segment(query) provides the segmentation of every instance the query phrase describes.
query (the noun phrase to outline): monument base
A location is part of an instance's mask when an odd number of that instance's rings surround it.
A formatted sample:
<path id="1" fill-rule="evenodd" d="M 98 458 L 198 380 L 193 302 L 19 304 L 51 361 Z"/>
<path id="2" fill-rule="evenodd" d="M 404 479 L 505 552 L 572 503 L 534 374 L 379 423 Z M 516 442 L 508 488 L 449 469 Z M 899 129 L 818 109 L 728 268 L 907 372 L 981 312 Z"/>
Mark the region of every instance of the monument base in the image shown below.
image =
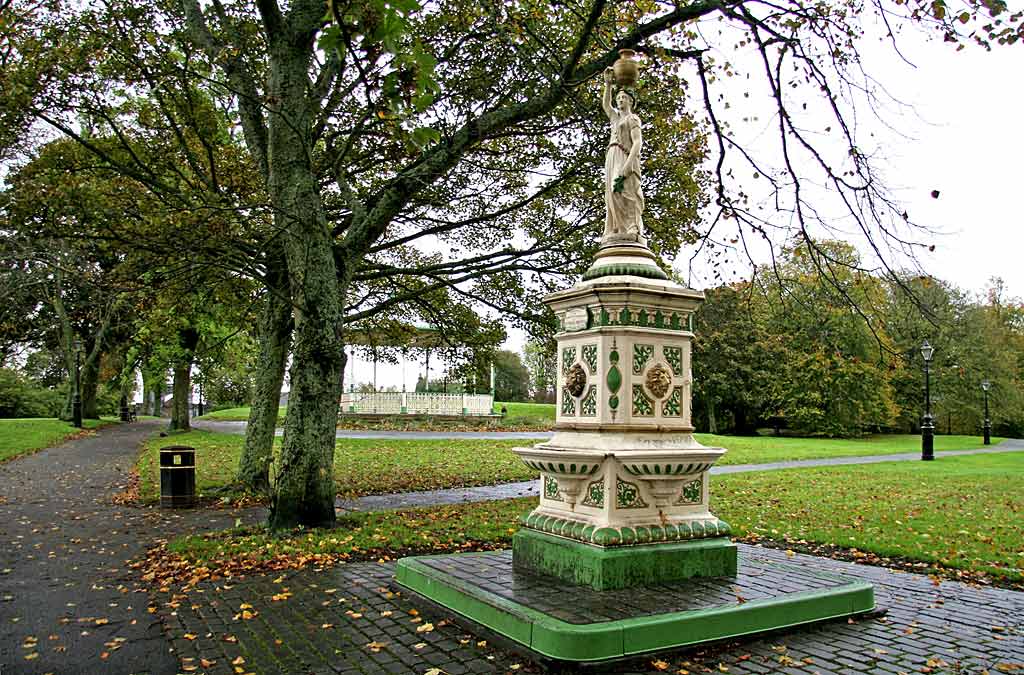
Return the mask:
<path id="1" fill-rule="evenodd" d="M 697 577 L 733 577 L 737 571 L 737 558 L 736 547 L 726 536 L 681 542 L 670 542 L 622 547 L 600 547 L 529 529 L 523 527 L 513 537 L 513 560 L 517 570 L 549 575 L 573 585 L 585 586 L 597 591 L 612 590 L 674 582 Z"/>
<path id="2" fill-rule="evenodd" d="M 513 567 L 511 550 L 493 552 L 414 557 L 398 561 L 397 580 L 401 586 L 460 615 L 464 619 L 516 642 L 537 658 L 576 662 L 600 662 L 861 614 L 874 610 L 873 586 L 835 574 L 816 571 L 795 563 L 769 561 L 742 555 L 736 577 L 696 578 L 671 584 L 598 592 L 586 587 L 568 585 L 553 577 L 521 571 Z"/>

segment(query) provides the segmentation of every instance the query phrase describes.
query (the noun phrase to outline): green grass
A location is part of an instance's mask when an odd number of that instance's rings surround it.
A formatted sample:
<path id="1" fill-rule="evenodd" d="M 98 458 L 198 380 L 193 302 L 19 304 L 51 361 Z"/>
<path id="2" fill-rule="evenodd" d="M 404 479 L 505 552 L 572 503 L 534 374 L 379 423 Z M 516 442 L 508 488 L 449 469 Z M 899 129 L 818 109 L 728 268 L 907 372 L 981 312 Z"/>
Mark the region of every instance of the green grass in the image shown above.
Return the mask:
<path id="1" fill-rule="evenodd" d="M 696 439 L 703 445 L 725 447 L 729 452 L 717 463 L 721 465 L 775 462 L 839 456 L 860 456 L 919 452 L 921 448 L 921 439 L 919 435 L 899 434 L 880 434 L 851 439 L 805 438 L 765 436 L 728 436 L 705 434 L 695 434 Z M 934 436 L 934 450 L 954 450 L 978 448 L 982 447 L 982 438 L 975 436 L 953 436 Z M 994 445 L 1002 442 L 1005 438 L 991 438 Z"/>
<path id="2" fill-rule="evenodd" d="M 530 470 L 509 450 L 513 447 L 531 444 L 525 440 L 423 440 L 339 439 L 336 446 L 334 474 L 338 493 L 346 497 L 374 494 L 485 485 L 536 478 L 536 473 Z M 697 438 L 705 445 L 726 447 L 730 450 L 719 463 L 723 465 L 773 462 L 814 458 L 898 453 L 918 450 L 920 441 L 918 436 L 878 436 L 855 440 L 732 437 L 698 434 Z M 243 436 L 195 430 L 186 434 L 150 439 L 138 464 L 142 480 L 141 495 L 144 500 L 155 501 L 159 495 L 158 452 L 160 447 L 179 443 L 197 447 L 197 491 L 204 495 L 227 487 L 229 498 L 244 441 Z M 977 437 L 936 437 L 936 449 L 972 448 L 981 446 Z"/>
<path id="3" fill-rule="evenodd" d="M 933 462 L 910 462 L 730 475 L 714 478 L 712 484 L 712 510 L 733 526 L 734 533 L 741 536 L 751 534 L 771 539 L 825 543 L 884 556 L 897 556 L 954 568 L 978 571 L 1018 581 L 1024 579 L 1024 494 L 1019 490 L 1024 473 L 1024 452 L 942 458 Z"/>
<path id="4" fill-rule="evenodd" d="M 1024 453 L 947 458 L 931 463 L 913 462 L 765 472 L 717 477 L 712 483 L 713 509 L 741 535 L 760 533 L 766 538 L 826 544 L 983 574 L 1016 583 L 1024 580 L 1024 556 L 1020 542 L 1024 540 L 1024 496 L 1018 488 L 1024 468 Z M 198 564 L 216 567 L 240 555 L 250 562 L 307 554 L 368 558 L 412 551 L 458 550 L 507 546 L 518 527 L 517 517 L 536 506 L 536 498 L 350 515 L 340 519 L 338 528 L 275 537 L 259 527 L 173 541 L 171 550 Z"/>
<path id="5" fill-rule="evenodd" d="M 43 449 L 56 446 L 81 432 L 69 423 L 52 418 L 32 418 L 30 419 L 0 419 L 0 462 L 5 461 Z M 83 421 L 86 429 L 94 429 L 111 423 L 111 420 L 87 420 Z"/>
<path id="6" fill-rule="evenodd" d="M 250 412 L 250 407 L 240 407 L 234 408 L 224 409 L 208 413 L 197 419 L 220 421 L 248 421 Z M 284 420 L 287 410 L 287 406 L 281 406 L 278 410 L 278 424 L 282 424 Z"/>
<path id="7" fill-rule="evenodd" d="M 545 429 L 551 428 L 555 422 L 555 405 L 542 403 L 494 402 L 494 412 L 499 413 L 502 407 L 506 408 L 506 415 L 503 422 L 506 426 L 524 427 L 528 426 Z"/>
<path id="8" fill-rule="evenodd" d="M 533 478 L 532 472 L 509 450 L 523 441 L 339 439 L 335 451 L 334 474 L 338 493 L 347 497 L 378 493 L 426 490 L 464 486 L 483 485 Z M 243 436 L 196 430 L 186 433 L 150 439 L 139 461 L 142 499 L 154 502 L 159 496 L 158 450 L 168 445 L 183 444 L 197 448 L 197 490 L 200 494 L 233 484 L 244 441 Z"/>

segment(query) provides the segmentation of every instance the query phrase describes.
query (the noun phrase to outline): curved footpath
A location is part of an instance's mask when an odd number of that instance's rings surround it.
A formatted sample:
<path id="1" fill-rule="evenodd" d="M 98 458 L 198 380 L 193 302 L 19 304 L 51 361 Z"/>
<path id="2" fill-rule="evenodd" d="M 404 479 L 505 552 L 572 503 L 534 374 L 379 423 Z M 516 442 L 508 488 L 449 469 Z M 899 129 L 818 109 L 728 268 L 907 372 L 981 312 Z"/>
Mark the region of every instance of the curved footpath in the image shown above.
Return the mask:
<path id="1" fill-rule="evenodd" d="M 482 673 L 539 673 L 544 669 L 458 627 L 445 611 L 426 607 L 394 585 L 392 562 L 355 563 L 200 584 L 185 596 L 158 592 L 151 598 L 125 563 L 157 538 L 229 526 L 239 517 L 251 522 L 262 516 L 260 511 L 199 510 L 184 512 L 114 505 L 109 498 L 124 488 L 141 440 L 157 429 L 155 421 L 107 428 L 92 436 L 0 465 L 0 673 L 139 673 L 365 673 Z M 823 625 L 714 647 L 709 653 L 663 655 L 659 664 L 649 657 L 615 667 L 633 673 L 688 672 L 772 673 L 1024 672 L 1024 593 L 945 582 L 936 585 L 927 577 L 801 555 L 740 545 L 741 557 L 788 561 L 871 581 L 886 616 Z M 1019 442 L 996 451 L 1024 450 Z M 251 618 L 239 618 L 244 607 Z"/>
<path id="2" fill-rule="evenodd" d="M 124 563 L 142 554 L 153 540 L 190 531 L 229 527 L 236 517 L 251 519 L 257 515 L 226 510 L 185 512 L 118 506 L 110 498 L 125 489 L 141 441 L 159 428 L 156 421 L 106 427 L 95 434 L 0 465 L 0 673 L 108 674 L 112 675 L 181 673 L 179 660 L 170 651 L 159 620 L 147 610 L 148 595 L 136 586 L 137 577 Z"/>

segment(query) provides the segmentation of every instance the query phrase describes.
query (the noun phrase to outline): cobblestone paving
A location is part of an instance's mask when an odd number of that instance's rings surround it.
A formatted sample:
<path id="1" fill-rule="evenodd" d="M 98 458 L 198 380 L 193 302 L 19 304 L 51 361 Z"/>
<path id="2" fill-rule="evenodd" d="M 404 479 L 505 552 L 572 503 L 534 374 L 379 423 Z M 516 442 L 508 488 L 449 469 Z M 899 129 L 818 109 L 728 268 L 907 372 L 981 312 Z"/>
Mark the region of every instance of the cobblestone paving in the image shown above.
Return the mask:
<path id="1" fill-rule="evenodd" d="M 570 672 L 574 669 L 536 663 L 524 655 L 494 647 L 495 639 L 475 635 L 456 624 L 454 615 L 431 607 L 400 589 L 393 580 L 393 563 L 358 563 L 321 571 L 307 570 L 274 577 L 264 575 L 233 584 L 206 582 L 184 596 L 166 595 L 160 611 L 184 666 L 207 664 L 203 673 L 233 673 L 236 663 L 247 673 L 425 673 L 434 667 L 452 675 L 472 673 Z M 1024 672 L 1024 593 L 945 582 L 936 585 L 928 577 L 802 555 L 787 557 L 785 552 L 740 545 L 741 555 L 772 561 L 784 561 L 874 582 L 878 604 L 889 611 L 886 616 L 823 624 L 800 630 L 716 646 L 710 649 L 662 654 L 586 669 L 590 672 L 650 673 L 723 672 L 743 674 L 772 673 L 973 673 Z"/>
<path id="2" fill-rule="evenodd" d="M 433 505 L 487 501 L 539 495 L 539 479 L 489 486 L 367 496 L 352 500 L 337 500 L 336 507 L 351 511 L 368 511 Z M 719 466 L 712 467 L 710 474 L 716 475 L 789 469 L 876 463 L 896 461 L 920 461 L 920 453 L 916 453 L 827 458 L 766 463 Z M 1006 440 L 997 447 L 952 451 L 940 451 L 935 453 L 937 457 L 1024 451 L 1024 440 Z"/>

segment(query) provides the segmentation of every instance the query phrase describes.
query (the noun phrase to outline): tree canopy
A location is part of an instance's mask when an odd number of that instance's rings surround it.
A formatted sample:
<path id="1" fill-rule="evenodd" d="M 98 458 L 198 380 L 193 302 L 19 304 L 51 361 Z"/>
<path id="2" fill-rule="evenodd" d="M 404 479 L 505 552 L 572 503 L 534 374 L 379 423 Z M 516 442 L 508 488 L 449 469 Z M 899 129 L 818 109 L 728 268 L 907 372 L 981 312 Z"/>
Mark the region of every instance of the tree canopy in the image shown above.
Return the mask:
<path id="1" fill-rule="evenodd" d="M 71 8 L 26 0 L 5 2 L 4 80 L 14 94 L 3 102 L 4 150 L 20 151 L 31 120 L 80 144 L 96 164 L 142 191 L 172 222 L 214 224 L 219 228 L 194 258 L 260 281 L 265 287 L 258 389 L 245 455 L 270 451 L 266 420 L 274 418 L 288 349 L 292 392 L 282 443 L 267 470 L 260 459 L 251 475 L 270 477 L 272 526 L 333 523 L 333 430 L 344 369 L 345 330 L 384 314 L 421 321 L 449 297 L 502 314 L 528 327 L 544 319 L 537 297 L 568 282 L 590 260 L 603 217 L 597 179 L 607 133 L 596 101 L 599 77 L 624 48 L 637 48 L 647 59 L 639 111 L 645 120 L 645 186 L 650 243 L 668 264 L 683 244 L 704 241 L 721 222 L 735 222 L 740 246 L 751 236 L 777 242 L 772 229 L 801 238 L 811 268 L 838 291 L 847 262 L 816 245 L 813 227 L 831 225 L 814 204 L 807 186 L 815 180 L 837 194 L 845 215 L 875 251 L 918 246 L 913 225 L 880 181 L 857 139 L 846 94 L 876 91 L 857 54 L 865 16 L 937 30 L 950 43 L 1010 44 L 1019 41 L 1022 17 L 999 0 L 818 3 L 703 0 L 695 2 L 439 2 L 421 6 L 414 0 L 225 2 L 120 0 Z M 728 100 L 717 85 L 738 72 L 725 53 L 734 41 L 755 50 L 766 110 L 775 120 L 781 170 L 768 169 L 721 119 Z M 774 215 L 760 211 L 730 180 L 737 159 L 765 178 L 775 199 Z M 794 120 L 808 100 L 834 120 L 831 150 Z M 715 204 L 711 228 L 696 228 L 708 188 Z M 174 250 L 188 235 L 171 236 L 146 240 Z M 699 168 L 709 151 L 715 154 L 710 175 Z M 699 101 L 703 128 L 687 106 Z"/>

